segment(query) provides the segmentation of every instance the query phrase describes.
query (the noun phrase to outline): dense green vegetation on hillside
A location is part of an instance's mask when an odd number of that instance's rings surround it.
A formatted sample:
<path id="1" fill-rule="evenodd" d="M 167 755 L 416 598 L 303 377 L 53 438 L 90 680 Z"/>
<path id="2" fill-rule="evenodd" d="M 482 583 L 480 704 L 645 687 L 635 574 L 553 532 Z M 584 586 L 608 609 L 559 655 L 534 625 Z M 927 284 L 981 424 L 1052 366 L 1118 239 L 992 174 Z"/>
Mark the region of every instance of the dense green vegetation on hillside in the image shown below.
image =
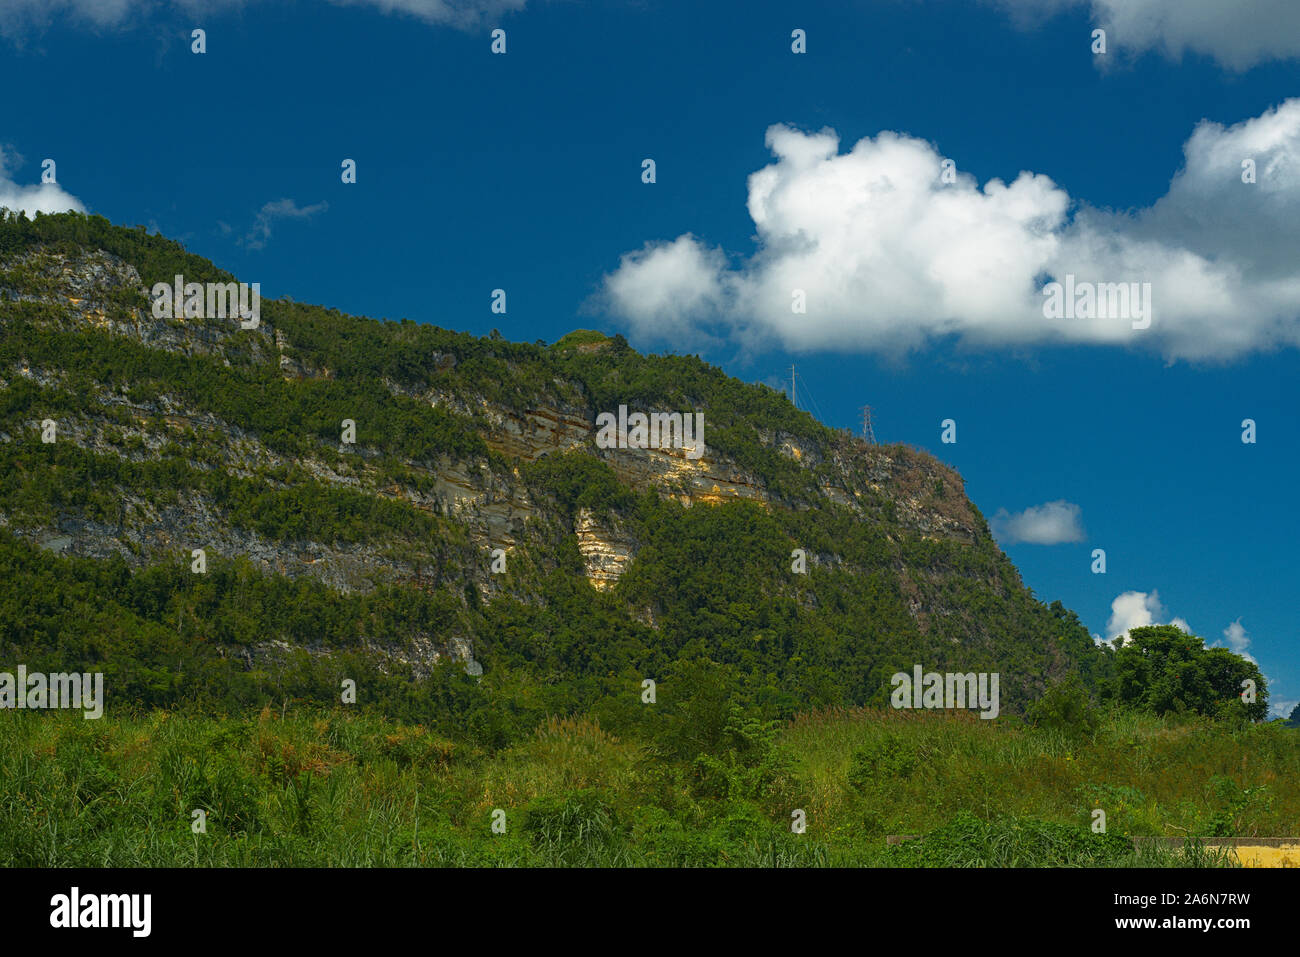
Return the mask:
<path id="1" fill-rule="evenodd" d="M 27 303 L 6 304 L 0 362 L 7 370 L 22 362 L 40 370 L 61 370 L 65 397 L 54 410 L 84 411 L 99 398 L 122 394 L 135 403 L 158 402 L 167 396 L 180 401 L 187 409 L 208 414 L 257 435 L 269 448 L 288 455 L 318 453 L 324 448 L 337 447 L 344 418 L 357 422 L 357 443 L 414 459 L 431 459 L 439 455 L 487 455 L 487 449 L 470 419 L 393 394 L 374 378 L 316 379 L 287 383 L 274 362 L 226 364 L 235 351 L 209 356 L 187 356 L 151 348 L 126 338 L 95 331 L 49 331 L 40 314 L 55 312 L 50 306 Z M 17 397 L 7 399 L 11 411 L 24 411 L 31 405 Z"/>
<path id="2" fill-rule="evenodd" d="M 867 450 L 817 422 L 770 388 L 739 382 L 695 357 L 638 355 L 620 338 L 582 330 L 550 346 L 476 337 L 407 321 L 381 323 L 287 300 L 263 301 L 261 331 L 153 320 L 148 335 L 131 334 L 144 298 L 123 286 L 106 291 L 91 321 L 58 300 L 55 254 L 78 258 L 103 250 L 134 266 L 144 282 L 233 278 L 169 240 L 72 214 L 0 222 L 0 671 L 104 672 L 108 718 L 81 726 L 56 715 L 0 715 L 0 861 L 53 863 L 43 827 L 81 833 L 72 862 L 481 863 L 978 863 L 970 847 L 989 840 L 1041 863 L 1134 863 L 1126 841 L 1079 842 L 1080 809 L 1097 794 L 1131 810 L 1134 833 L 1212 833 L 1232 807 L 1258 827 L 1295 808 L 1290 794 L 1274 802 L 1273 777 L 1295 767 L 1295 740 L 1249 726 L 1267 714 L 1267 687 L 1255 664 L 1170 628 L 1135 629 L 1124 648 L 1098 647 L 1074 613 L 1027 590 L 950 473 L 906 447 L 871 450 L 895 469 L 869 481 Z M 533 408 L 707 410 L 707 441 L 770 493 L 771 500 L 686 505 L 663 489 L 633 486 L 590 448 L 519 461 L 489 450 L 490 404 L 519 415 Z M 999 721 L 913 723 L 835 709 L 887 708 L 893 673 L 926 670 L 1000 674 Z M 592 587 L 575 531 L 581 514 L 619 531 L 634 552 L 612 589 Z M 1166 731 L 1219 782 L 1213 793 L 1130 782 L 1166 760 Z M 330 549 L 365 570 L 345 588 L 311 577 L 298 555 Z M 923 534 L 897 517 L 917 504 L 968 523 L 962 536 Z M 1190 742 L 1205 733 L 1239 760 L 1245 747 L 1264 749 L 1257 775 L 1217 765 Z M 44 551 L 41 541 L 94 525 L 95 558 Z M 502 841 L 474 830 L 490 808 L 508 805 L 520 824 Z M 185 829 L 190 804 L 212 808 L 218 840 L 196 845 Z M 437 469 L 451 462 L 468 494 L 443 512 Z M 883 848 L 886 830 L 930 832 L 927 850 Z M 497 534 L 509 534 L 509 572 L 486 573 Z M 821 488 L 854 479 L 856 510 L 832 503 Z M 187 540 L 200 519 L 221 529 L 226 547 Z M 1123 780 L 1109 773 L 1130 749 L 1147 756 Z M 810 809 L 809 835 L 789 834 L 790 810 Z M 190 548 L 208 548 L 206 573 L 191 571 Z M 339 444 L 343 419 L 357 422 L 356 446 Z M 56 419 L 59 441 L 42 443 L 39 422 Z M 801 443 L 799 457 L 780 452 L 775 435 Z M 447 653 L 469 648 L 481 674 Z M 1257 701 L 1240 700 L 1244 680 L 1256 681 Z M 356 682 L 356 704 L 340 700 L 345 680 Z M 806 574 L 791 569 L 794 549 L 806 552 Z M 282 373 L 280 348 L 304 375 Z"/>
<path id="3" fill-rule="evenodd" d="M 766 719 L 789 718 L 798 708 L 886 701 L 890 675 L 920 659 L 939 667 L 954 653 L 939 636 L 926 636 L 898 606 L 896 583 L 880 572 L 865 579 L 846 570 L 817 570 L 794 596 L 773 589 L 766 553 L 789 554 L 774 518 L 755 506 L 731 506 L 698 514 L 646 496 L 646 556 L 611 595 L 596 593 L 581 575 L 580 558 L 571 543 L 558 550 L 555 568 L 535 568 L 533 585 L 547 600 L 541 604 L 507 595 L 485 603 L 470 583 L 470 599 L 450 588 L 428 590 L 396 586 L 342 596 L 321 584 L 255 572 L 244 559 L 211 555 L 205 576 L 190 573 L 188 553 L 177 553 L 172 563 L 133 571 L 119 558 L 103 561 L 55 556 L 0 532 L 0 551 L 7 587 L 0 627 L 0 655 L 46 671 L 105 670 L 119 707 L 171 706 L 185 701 L 212 711 L 253 707 L 287 698 L 326 704 L 337 700 L 342 678 L 358 680 L 362 708 L 434 725 L 447 734 L 472 733 L 485 745 L 500 746 L 529 733 L 546 715 L 594 713 L 618 733 L 635 730 L 641 681 L 650 677 L 670 688 L 713 663 L 735 703 Z M 475 656 L 486 668 L 481 682 L 469 680 L 458 666 L 445 665 L 421 682 L 381 671 L 359 651 L 370 644 L 403 651 L 409 638 L 472 636 Z M 1042 673 L 1031 642 L 967 650 L 958 656 L 967 670 L 1004 669 L 1003 708 L 1024 704 L 1033 685 L 1018 676 Z M 338 652 L 327 656 L 293 655 L 244 671 L 242 650 L 272 641 Z M 652 602 L 658 610 L 655 628 L 627 614 Z M 1058 622 L 1045 612 L 1038 625 L 1050 646 Z M 445 714 L 444 686 L 455 686 L 459 702 Z M 714 556 L 710 542 L 733 543 Z"/>
<path id="4" fill-rule="evenodd" d="M 367 702 L 390 716 L 427 721 L 450 730 L 494 722 L 497 745 L 518 738 L 548 714 L 599 713 L 621 733 L 627 689 L 711 662 L 725 670 L 737 703 L 768 720 L 788 718 L 800 708 L 884 703 L 892 674 L 918 663 L 929 669 L 1001 672 L 1003 708 L 1020 712 L 1055 679 L 1074 672 L 1092 697 L 1131 701 L 1154 711 L 1214 712 L 1254 666 L 1213 652 L 1162 685 L 1130 648 L 1117 656 L 1096 646 L 1072 612 L 1036 602 L 990 537 L 973 544 L 897 533 L 889 498 L 873 503 L 882 521 L 874 523 L 811 494 L 821 475 L 757 439 L 760 432 L 785 432 L 826 451 L 833 434 L 767 387 L 743 384 L 693 357 L 639 355 L 620 340 L 583 330 L 549 347 L 478 338 L 412 322 L 380 323 L 286 301 L 265 301 L 263 317 L 288 337 L 295 360 L 330 375 L 285 380 L 265 332 L 224 329 L 199 352 L 167 351 L 66 318 L 57 305 L 6 301 L 2 311 L 0 412 L 10 439 L 1 447 L 0 509 L 17 527 L 54 526 L 67 515 L 120 527 L 126 495 L 160 509 L 200 498 L 230 524 L 280 543 L 371 544 L 421 563 L 423 586 L 350 596 L 253 570 L 237 557 L 214 554 L 207 579 L 184 575 L 186 541 L 169 562 L 132 570 L 110 564 L 113 575 L 151 581 L 156 603 L 143 608 L 116 595 L 91 599 L 104 652 L 141 708 L 186 698 L 209 707 L 261 704 L 270 694 L 260 671 L 224 666 L 220 683 L 205 674 L 207 657 L 239 662 L 269 643 L 347 650 L 368 633 L 355 622 L 379 616 L 387 626 L 364 639 L 401 656 L 412 641 L 470 640 L 486 675 L 449 716 L 429 688 L 338 654 L 273 661 L 276 695 L 331 702 L 344 668 L 374 680 Z M 404 394 L 429 387 L 526 408 L 540 397 L 592 407 L 707 407 L 710 445 L 724 449 L 791 506 L 770 510 L 745 502 L 692 510 L 650 491 L 627 488 L 601 459 L 578 452 L 520 464 L 518 475 L 533 496 L 552 503 L 516 552 L 510 576 L 484 595 L 474 573 L 486 556 L 474 554 L 462 526 L 403 501 L 319 480 L 296 456 L 348 473 L 360 461 L 337 443 L 342 419 L 356 419 L 361 463 L 387 482 L 422 490 L 430 481 L 408 463 L 443 455 L 513 469 L 486 448 L 476 418 Z M 2 279 L 20 292 L 43 255 L 104 250 L 135 266 L 147 284 L 181 273 L 194 282 L 232 278 L 170 241 L 93 217 L 69 215 L 0 221 L 0 257 L 27 256 Z M 586 508 L 622 525 L 638 544 L 637 556 L 611 594 L 593 591 L 568 528 Z M 52 574 L 94 593 L 102 567 L 35 553 L 31 544 L 6 536 L 0 544 L 12 568 L 17 602 L 33 602 Z M 317 626 L 306 630 L 279 615 L 236 613 L 251 589 L 275 596 Z M 237 429 L 283 461 L 230 461 L 229 439 L 212 428 Z M 29 425 L 47 415 L 95 439 L 45 445 Z M 792 549 L 834 557 L 798 576 L 789 572 Z M 8 619 L 58 633 L 38 606 L 16 608 Z M 0 648 L 8 655 L 32 651 L 22 634 L 0 625 Z M 51 665 L 80 668 L 75 643 Z M 184 637 L 200 633 L 218 649 L 210 653 Z M 1195 652 L 1184 648 L 1169 658 L 1181 670 Z M 139 628 L 158 634 L 152 643 L 131 640 Z M 126 303 L 108 302 L 109 315 L 128 316 Z M 137 422 L 139 407 L 159 410 Z M 1115 683 L 1115 661 L 1128 662 Z"/>
<path id="5" fill-rule="evenodd" d="M 393 452 L 443 448 L 464 454 L 475 437 L 443 420 L 433 437 L 412 432 L 412 419 L 381 385 L 385 379 L 407 387 L 435 388 L 483 398 L 522 410 L 542 395 L 571 400 L 584 391 L 597 408 L 614 410 L 619 406 L 685 409 L 708 400 L 708 441 L 778 489 L 804 495 L 813 485 L 814 473 L 754 442 L 753 425 L 824 440 L 831 432 L 769 387 L 743 383 L 692 356 L 642 356 L 615 338 L 608 349 L 585 353 L 564 342 L 554 347 L 473 336 L 407 320 L 384 323 L 348 316 L 337 310 L 280 300 L 263 300 L 262 320 L 287 335 L 294 355 L 314 367 L 330 369 L 334 380 L 286 387 L 274 362 L 235 371 L 191 357 L 181 358 L 116 342 L 61 336 L 43 350 L 16 328 L 9 352 L 46 365 L 83 371 L 87 381 L 127 377 L 140 389 L 156 383 L 183 390 L 187 401 L 261 434 L 278 438 L 295 451 L 303 433 L 323 438 L 336 435 L 343 417 L 366 423 L 366 442 L 387 443 Z M 39 249 L 67 252 L 100 248 L 136 267 L 146 287 L 181 274 L 190 282 L 231 281 L 233 277 L 168 239 L 114 226 L 101 217 L 62 214 L 29 220 L 13 216 L 0 223 L 0 256 Z M 440 410 L 424 408 L 420 421 L 436 420 Z M 10 314 L 39 306 L 12 302 Z M 404 418 L 393 423 L 394 405 Z M 67 357 L 62 366 L 49 351 Z"/>
<path id="6" fill-rule="evenodd" d="M 814 494 L 829 465 L 810 468 L 758 440 L 760 432 L 795 435 L 825 453 L 833 434 L 768 387 L 743 384 L 693 357 L 639 355 L 620 340 L 585 331 L 549 347 L 473 337 L 411 322 L 380 323 L 285 301 L 264 301 L 263 320 L 287 337 L 294 360 L 330 375 L 286 380 L 266 330 L 205 330 L 200 351 L 168 351 L 69 317 L 57 303 L 2 302 L 0 409 L 11 440 L 3 444 L 0 508 L 17 527 L 54 526 L 68 516 L 121 527 L 127 498 L 160 509 L 200 501 L 223 514 L 226 523 L 295 549 L 301 541 L 407 549 L 439 601 L 457 608 L 456 624 L 433 628 L 414 610 L 377 640 L 398 649 L 417 637 L 470 639 L 498 703 L 508 687 L 526 715 L 510 733 L 524 733 L 544 715 L 604 707 L 645 676 L 661 680 L 683 662 L 706 659 L 731 670 L 739 699 L 769 718 L 787 717 L 800 707 L 880 703 L 892 672 L 921 660 L 929 667 L 1004 671 L 1004 707 L 1021 708 L 1043 689 L 1045 677 L 1078 669 L 1094 688 L 1107 664 L 1080 625 L 1034 601 L 990 538 L 974 546 L 895 533 L 891 499 L 862 497 L 883 519 L 870 523 Z M 622 484 L 605 463 L 583 452 L 519 464 L 521 482 L 555 512 L 530 533 L 494 594 L 480 594 L 462 527 L 403 501 L 320 481 L 302 459 L 352 475 L 358 467 L 375 469 L 383 482 L 421 490 L 428 482 L 411 464 L 445 456 L 508 472 L 516 466 L 487 451 L 474 416 L 407 396 L 425 389 L 525 410 L 541 398 L 593 408 L 707 408 L 709 446 L 723 450 L 791 507 L 769 510 L 744 502 L 698 510 Z M 105 250 L 135 266 L 146 285 L 181 272 L 193 282 L 231 278 L 171 243 L 91 217 L 69 215 L 0 222 L 0 255 L 27 256 L 0 279 L 21 294 L 34 290 L 43 256 Z M 568 528 L 583 507 L 618 521 L 638 543 L 638 556 L 612 595 L 599 595 L 588 585 Z M 272 619 L 220 650 L 238 660 L 257 642 L 303 643 L 303 636 Z M 114 628 L 117 665 L 152 672 L 160 665 L 130 652 L 133 623 Z M 327 701 L 336 693 L 282 665 L 286 694 Z M 155 623 L 183 620 L 194 589 L 178 579 Z M 389 714 L 439 720 L 430 707 L 410 713 L 406 694 L 374 697 Z M 836 559 L 794 576 L 789 557 L 795 547 Z M 34 424 L 51 415 L 74 441 L 41 444 Z M 251 701 L 247 679 L 236 693 L 195 692 L 194 701 Z M 357 450 L 341 449 L 338 432 L 345 417 L 357 421 Z M 352 635 L 329 630 L 312 636 L 322 646 L 348 648 Z M 922 622 L 907 610 L 909 601 L 948 611 Z M 295 602 L 325 605 L 352 599 L 296 592 Z M 108 302 L 108 318 L 131 322 L 127 304 Z M 259 459 L 237 451 L 242 435 L 262 449 Z M 176 567 L 197 543 L 177 541 Z M 29 572 L 50 557 L 23 559 Z M 145 695 L 141 707 L 166 703 Z"/>
<path id="7" fill-rule="evenodd" d="M 88 520 L 115 525 L 125 516 L 121 490 L 126 489 L 156 507 L 180 505 L 197 491 L 226 513 L 228 525 L 285 541 L 308 540 L 331 543 L 412 541 L 416 539 L 463 544 L 464 532 L 452 523 L 402 502 L 323 483 L 296 467 L 262 468 L 256 478 L 239 478 L 211 467 L 197 467 L 182 446 L 174 446 L 153 457 L 136 449 L 137 457 L 94 452 L 64 443 L 43 444 L 34 432 L 17 441 L 0 446 L 0 509 L 22 524 L 53 524 L 59 515 L 71 511 Z M 113 443 L 128 452 L 132 443 L 126 439 Z"/>
<path id="8" fill-rule="evenodd" d="M 190 282 L 226 282 L 235 279 L 231 274 L 214 266 L 210 261 L 185 251 L 179 243 L 157 234 L 149 235 L 143 224 L 129 228 L 115 226 L 103 217 L 72 213 L 40 215 L 30 220 L 19 213 L 6 210 L 0 217 L 0 259 L 44 247 L 73 254 L 86 250 L 104 250 L 132 264 L 149 286 L 158 281 L 171 281 L 176 273 L 185 275 Z"/>

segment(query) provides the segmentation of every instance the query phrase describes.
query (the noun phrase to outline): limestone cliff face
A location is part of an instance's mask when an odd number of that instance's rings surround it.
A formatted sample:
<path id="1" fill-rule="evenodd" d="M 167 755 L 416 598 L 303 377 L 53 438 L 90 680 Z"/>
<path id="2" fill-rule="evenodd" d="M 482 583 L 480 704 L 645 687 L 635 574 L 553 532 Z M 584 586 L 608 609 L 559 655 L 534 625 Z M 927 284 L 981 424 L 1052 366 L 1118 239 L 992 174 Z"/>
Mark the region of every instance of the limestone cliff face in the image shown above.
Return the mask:
<path id="1" fill-rule="evenodd" d="M 485 404 L 484 409 L 493 427 L 483 435 L 489 448 L 508 457 L 531 462 L 549 453 L 570 451 L 592 445 L 592 424 L 594 419 L 589 410 L 581 407 L 557 407 L 539 406 L 522 414 Z"/>
<path id="2" fill-rule="evenodd" d="M 587 577 L 597 589 L 607 590 L 615 584 L 634 554 L 635 544 L 622 528 L 598 520 L 589 509 L 579 509 L 574 529 L 583 558 Z"/>
<path id="3" fill-rule="evenodd" d="M 225 355 L 225 350 L 234 346 L 234 336 L 239 327 L 237 321 L 155 318 L 149 305 L 149 293 L 135 267 L 104 251 L 81 251 L 72 255 L 43 250 L 9 257 L 0 263 L 0 301 L 37 302 L 56 307 L 49 320 L 70 331 L 85 327 L 135 339 L 149 347 L 186 355 Z M 251 345 L 251 358 L 263 362 L 274 350 L 273 331 L 268 328 Z M 14 288 L 20 276 L 22 289 Z"/>
<path id="4" fill-rule="evenodd" d="M 165 395 L 145 402 L 133 400 L 128 389 L 99 384 L 83 411 L 61 416 L 59 439 L 99 454 L 141 459 L 157 456 L 167 443 L 194 448 L 204 467 L 246 477 L 296 471 L 317 482 L 400 501 L 450 522 L 460 540 L 411 551 L 370 543 L 350 545 L 312 541 L 280 542 L 231 526 L 216 503 L 198 495 L 163 508 L 124 488 L 115 521 L 91 520 L 68 512 L 46 527 L 18 529 L 37 540 L 57 540 L 67 552 L 100 557 L 116 552 L 137 565 L 160 553 L 202 547 L 247 557 L 270 571 L 313 577 L 341 590 L 366 589 L 385 582 L 417 582 L 449 575 L 453 566 L 490 596 L 502 589 L 488 569 L 490 549 L 503 548 L 512 559 L 522 555 L 531 534 L 574 536 L 589 580 L 599 589 L 611 589 L 637 554 L 637 542 L 617 522 L 584 509 L 569 520 L 521 479 L 521 468 L 546 456 L 581 450 L 603 459 L 623 484 L 635 490 L 651 489 L 696 508 L 744 500 L 768 507 L 783 503 L 764 481 L 709 444 L 709 410 L 705 408 L 705 454 L 692 460 L 680 449 L 598 449 L 595 441 L 597 412 L 578 383 L 561 383 L 523 409 L 495 402 L 467 388 L 414 390 L 389 381 L 389 392 L 474 419 L 492 456 L 402 461 L 403 469 L 425 477 L 418 490 L 393 481 L 373 451 L 359 445 L 286 460 L 250 431 Z M 334 371 L 305 357 L 289 335 L 264 318 L 258 329 L 238 335 L 238 320 L 155 319 L 149 308 L 148 291 L 134 267 L 101 250 L 64 253 L 38 249 L 0 260 L 0 304 L 22 302 L 48 306 L 41 321 L 64 332 L 90 330 L 128 338 L 150 349 L 233 362 L 271 363 L 288 382 L 332 378 Z M 900 446 L 875 447 L 841 432 L 826 446 L 787 433 L 757 430 L 753 440 L 816 474 L 820 496 L 875 521 L 886 508 L 896 529 L 926 537 L 974 543 L 988 532 L 966 499 L 959 475 L 926 454 Z M 42 384 L 58 383 L 67 371 L 21 361 L 0 371 L 0 385 L 24 377 Z M 40 416 L 31 415 L 0 430 L 0 443 L 14 441 L 15 429 L 40 429 Z M 457 357 L 435 355 L 435 369 L 454 371 Z"/>

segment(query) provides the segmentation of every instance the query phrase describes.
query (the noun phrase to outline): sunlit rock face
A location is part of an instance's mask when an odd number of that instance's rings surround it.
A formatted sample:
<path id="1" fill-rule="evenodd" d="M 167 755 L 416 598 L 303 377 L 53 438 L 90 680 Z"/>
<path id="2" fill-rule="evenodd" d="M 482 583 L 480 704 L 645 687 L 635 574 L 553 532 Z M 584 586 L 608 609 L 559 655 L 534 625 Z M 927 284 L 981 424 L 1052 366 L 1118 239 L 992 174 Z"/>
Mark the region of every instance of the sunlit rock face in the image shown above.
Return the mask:
<path id="1" fill-rule="evenodd" d="M 628 535 L 618 528 L 595 518 L 589 509 L 579 509 L 575 523 L 575 532 L 584 561 L 587 577 L 597 589 L 604 590 L 611 588 L 621 575 L 633 555 L 634 544 Z"/>

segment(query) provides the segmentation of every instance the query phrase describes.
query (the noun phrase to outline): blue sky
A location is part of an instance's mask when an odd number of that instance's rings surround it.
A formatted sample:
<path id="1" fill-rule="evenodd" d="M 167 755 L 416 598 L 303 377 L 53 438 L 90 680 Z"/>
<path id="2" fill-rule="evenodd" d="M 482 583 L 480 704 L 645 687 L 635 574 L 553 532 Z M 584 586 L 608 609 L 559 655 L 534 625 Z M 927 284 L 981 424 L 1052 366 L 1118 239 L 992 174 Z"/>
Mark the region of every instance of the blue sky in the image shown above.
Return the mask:
<path id="1" fill-rule="evenodd" d="M 802 390 L 829 425 L 856 425 L 861 404 L 875 407 L 877 437 L 925 447 L 956 467 L 1038 597 L 1063 600 L 1101 637 L 1150 621 L 1181 621 L 1208 641 L 1244 649 L 1261 663 L 1278 707 L 1300 701 L 1300 657 L 1293 604 L 1300 519 L 1292 487 L 1300 468 L 1295 386 L 1300 319 L 1300 99 L 1300 5 L 1272 0 L 894 0 L 785 3 L 385 0 L 177 0 L 6 0 L 0 12 L 0 206 L 83 209 L 163 232 L 263 289 L 360 313 L 548 342 L 579 326 L 622 333 L 643 350 L 696 352 L 740 378 L 780 386 L 797 362 Z M 1151 282 L 1152 325 L 1139 330 L 1125 317 L 1046 319 L 1040 290 L 1069 272 L 1085 282 Z M 492 289 L 508 291 L 507 315 L 489 312 Z M 43 159 L 56 160 L 58 184 L 39 185 Z M 957 443 L 940 444 L 940 421 L 957 420 Z M 506 55 L 491 54 L 491 30 L 506 30 Z M 341 183 L 342 159 L 357 160 L 357 183 Z M 1092 574 L 1092 549 L 1106 549 L 1107 574 Z M 207 53 L 191 53 L 192 29 L 206 30 Z M 1257 443 L 1240 441 L 1245 418 L 1257 422 Z M 807 53 L 792 52 L 792 30 L 805 30 Z M 807 312 L 791 310 L 792 289 L 805 290 Z M 655 160 L 656 182 L 642 183 L 643 159 Z M 1106 30 L 1106 53 L 1093 52 L 1096 28 Z M 1254 184 L 1241 181 L 1245 159 L 1256 163 Z M 935 175 L 952 159 L 954 183 Z"/>

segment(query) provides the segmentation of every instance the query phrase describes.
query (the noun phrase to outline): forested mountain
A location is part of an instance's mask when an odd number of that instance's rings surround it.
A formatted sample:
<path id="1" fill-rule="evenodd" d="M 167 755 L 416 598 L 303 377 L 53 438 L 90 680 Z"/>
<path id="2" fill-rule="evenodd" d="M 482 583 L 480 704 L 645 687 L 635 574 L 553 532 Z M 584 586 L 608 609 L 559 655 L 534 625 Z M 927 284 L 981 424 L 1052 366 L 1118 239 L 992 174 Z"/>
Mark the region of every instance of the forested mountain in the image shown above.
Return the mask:
<path id="1" fill-rule="evenodd" d="M 110 707 L 189 706 L 222 711 L 302 700 L 337 703 L 344 678 L 356 680 L 358 705 L 502 744 L 552 714 L 591 713 L 615 731 L 640 721 L 642 681 L 653 678 L 668 707 L 718 690 L 773 718 L 821 705 L 884 704 L 894 671 L 1000 672 L 1003 711 L 1019 711 L 1054 679 L 1075 673 L 1096 690 L 1114 666 L 1069 610 L 1037 602 L 996 544 L 953 469 L 906 445 L 875 446 L 819 423 L 768 387 L 740 382 L 694 357 L 639 355 L 621 339 L 580 331 L 550 345 L 483 339 L 412 321 L 375 321 L 286 300 L 263 300 L 258 328 L 244 330 L 237 318 L 155 318 L 148 293 L 156 282 L 230 283 L 236 278 L 164 238 L 74 213 L 0 223 L 0 658 L 47 671 L 104 671 Z M 628 411 L 703 413 L 705 451 L 597 447 L 597 415 Z"/>

